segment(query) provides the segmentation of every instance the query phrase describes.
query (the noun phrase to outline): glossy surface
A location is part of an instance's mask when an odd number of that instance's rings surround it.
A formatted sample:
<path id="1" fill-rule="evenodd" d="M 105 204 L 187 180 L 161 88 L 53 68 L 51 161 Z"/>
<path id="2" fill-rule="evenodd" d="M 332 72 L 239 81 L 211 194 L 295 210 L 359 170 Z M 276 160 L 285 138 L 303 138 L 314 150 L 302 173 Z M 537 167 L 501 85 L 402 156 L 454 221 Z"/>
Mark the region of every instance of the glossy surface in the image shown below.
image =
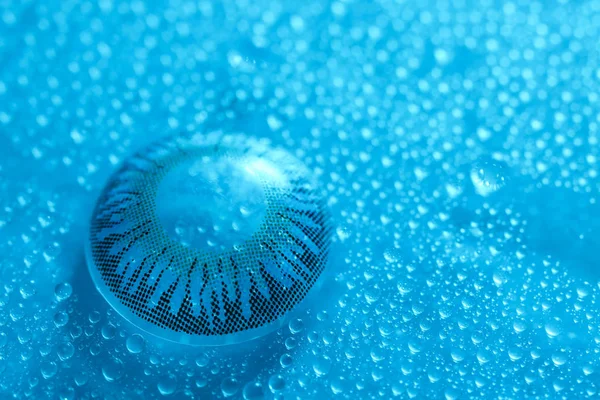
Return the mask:
<path id="1" fill-rule="evenodd" d="M 427 398 L 584 399 L 598 397 L 600 377 L 600 270 L 599 139 L 600 75 L 598 57 L 600 6 L 599 1 L 401 1 L 265 1 L 23 1 L 3 2 L 0 19 L 0 398 L 225 399 L 251 398 L 354 399 Z M 218 130 L 265 138 L 301 160 L 321 184 L 335 223 L 331 281 L 312 305 L 271 335 L 236 346 L 190 350 L 159 342 L 122 319 L 97 292 L 88 274 L 83 250 L 90 214 L 109 177 L 130 154 L 167 135 Z"/>

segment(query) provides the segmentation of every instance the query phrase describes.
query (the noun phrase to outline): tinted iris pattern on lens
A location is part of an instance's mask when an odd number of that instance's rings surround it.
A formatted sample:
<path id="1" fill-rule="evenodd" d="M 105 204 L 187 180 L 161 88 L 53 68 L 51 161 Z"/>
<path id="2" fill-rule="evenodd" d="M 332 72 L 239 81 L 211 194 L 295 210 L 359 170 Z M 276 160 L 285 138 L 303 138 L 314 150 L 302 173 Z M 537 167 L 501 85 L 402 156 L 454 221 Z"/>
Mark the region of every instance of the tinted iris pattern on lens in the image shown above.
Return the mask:
<path id="1" fill-rule="evenodd" d="M 133 323 L 167 339 L 202 344 L 220 344 L 237 342 L 257 336 L 281 323 L 283 317 L 303 299 L 321 276 L 325 267 L 332 231 L 331 221 L 325 202 L 305 167 L 285 151 L 270 147 L 268 143 L 241 135 L 223 135 L 219 132 L 171 138 L 154 144 L 127 160 L 109 181 L 98 201 L 92 217 L 88 255 L 90 270 L 100 290 L 114 307 Z M 232 160 L 260 183 L 264 197 L 264 217 L 255 232 L 246 232 L 247 239 L 227 249 L 187 246 L 167 233 L 157 215 L 156 197 L 160 182 L 176 167 L 191 160 L 224 159 Z"/>

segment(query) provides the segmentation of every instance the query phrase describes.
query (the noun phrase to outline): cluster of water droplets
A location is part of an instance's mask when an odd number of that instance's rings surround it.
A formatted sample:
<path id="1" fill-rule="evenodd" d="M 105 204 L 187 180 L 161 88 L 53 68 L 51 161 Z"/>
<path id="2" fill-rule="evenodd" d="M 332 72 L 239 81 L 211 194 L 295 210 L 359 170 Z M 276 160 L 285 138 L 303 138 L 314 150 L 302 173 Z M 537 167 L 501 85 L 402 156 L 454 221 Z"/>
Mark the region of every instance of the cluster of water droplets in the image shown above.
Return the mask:
<path id="1" fill-rule="evenodd" d="M 484 1 L 475 9 L 463 1 L 345 1 L 323 2 L 177 1 L 169 3 L 103 2 L 18 2 L 0 12 L 0 54 L 6 55 L 0 73 L 0 242 L 3 254 L 0 271 L 0 397 L 61 398 L 290 398 L 407 398 L 524 397 L 584 398 L 597 396 L 600 346 L 598 253 L 600 233 L 598 201 L 598 117 L 600 74 L 597 56 L 600 4 L 595 2 Z M 84 263 L 82 240 L 91 208 L 107 177 L 128 154 L 167 134 L 214 129 L 245 131 L 290 149 L 321 177 L 338 227 L 330 281 L 320 302 L 272 335 L 235 348 L 175 349 L 138 331 L 112 311 L 92 285 Z"/>

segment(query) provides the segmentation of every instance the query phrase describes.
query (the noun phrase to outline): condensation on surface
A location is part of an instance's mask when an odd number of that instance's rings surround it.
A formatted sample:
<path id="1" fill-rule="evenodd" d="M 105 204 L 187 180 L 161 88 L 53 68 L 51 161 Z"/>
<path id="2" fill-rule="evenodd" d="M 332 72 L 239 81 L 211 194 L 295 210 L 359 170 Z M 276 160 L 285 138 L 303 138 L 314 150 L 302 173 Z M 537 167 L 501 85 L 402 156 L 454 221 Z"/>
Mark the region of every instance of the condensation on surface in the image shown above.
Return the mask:
<path id="1" fill-rule="evenodd" d="M 599 135 L 600 67 L 598 55 L 599 1 L 466 0 L 282 1 L 275 0 L 39 1 L 4 2 L 0 10 L 0 344 L 0 398 L 231 399 L 530 398 L 582 399 L 597 398 L 600 366 L 600 283 Z M 236 346 L 202 349 L 163 343 L 123 320 L 96 290 L 87 271 L 83 248 L 95 203 L 112 173 L 134 152 L 164 137 L 215 130 L 268 139 L 301 161 L 324 187 L 336 229 L 330 255 L 332 273 L 315 302 L 270 335 Z"/>

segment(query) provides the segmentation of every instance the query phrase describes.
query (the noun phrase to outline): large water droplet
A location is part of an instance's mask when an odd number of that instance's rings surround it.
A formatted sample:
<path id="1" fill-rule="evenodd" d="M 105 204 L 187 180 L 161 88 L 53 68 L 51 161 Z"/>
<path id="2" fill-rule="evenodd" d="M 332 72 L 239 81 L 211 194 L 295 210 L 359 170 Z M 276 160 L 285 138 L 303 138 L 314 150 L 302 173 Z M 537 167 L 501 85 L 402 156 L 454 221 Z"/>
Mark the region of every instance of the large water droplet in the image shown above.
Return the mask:
<path id="1" fill-rule="evenodd" d="M 62 362 L 69 359 L 74 355 L 75 349 L 72 343 L 70 342 L 65 342 L 58 345 L 57 352 L 58 356 Z"/>
<path id="2" fill-rule="evenodd" d="M 283 390 L 285 387 L 285 380 L 282 375 L 277 374 L 270 377 L 269 382 L 269 387 L 273 393 Z"/>
<path id="3" fill-rule="evenodd" d="M 328 374 L 331 368 L 332 364 L 331 359 L 327 356 L 319 356 L 313 363 L 313 369 L 317 376 L 323 376 Z"/>
<path id="4" fill-rule="evenodd" d="M 137 334 L 133 334 L 128 338 L 126 342 L 126 346 L 128 351 L 133 354 L 137 354 L 143 351 L 145 346 L 145 340 L 141 335 Z"/>
<path id="5" fill-rule="evenodd" d="M 58 311 L 54 316 L 54 323 L 56 327 L 61 327 L 67 324 L 69 320 L 69 317 L 67 313 L 63 311 Z"/>
<path id="6" fill-rule="evenodd" d="M 68 282 L 64 282 L 59 284 L 55 287 L 55 292 L 54 290 L 56 300 L 59 302 L 65 301 L 66 300 L 70 297 L 72 293 L 72 288 L 71 286 Z"/>
<path id="7" fill-rule="evenodd" d="M 123 363 L 120 359 L 112 358 L 105 362 L 102 368 L 102 373 L 107 382 L 113 382 L 118 380 L 122 377 L 123 373 Z"/>
<path id="8" fill-rule="evenodd" d="M 170 375 L 162 379 L 157 385 L 157 387 L 161 395 L 166 396 L 172 395 L 176 391 L 177 385 L 177 381 L 174 376 Z"/>
<path id="9" fill-rule="evenodd" d="M 294 319 L 290 321 L 288 325 L 289 329 L 292 334 L 296 334 L 300 332 L 304 329 L 304 322 L 300 319 Z"/>
<path id="10" fill-rule="evenodd" d="M 549 321 L 545 326 L 545 330 L 548 336 L 552 338 L 557 337 L 561 332 L 560 324 L 556 321 Z"/>
<path id="11" fill-rule="evenodd" d="M 265 398 L 265 394 L 264 389 L 261 383 L 255 381 L 251 381 L 244 386 L 243 393 L 244 400 L 262 400 Z"/>
<path id="12" fill-rule="evenodd" d="M 204 353 L 202 354 L 196 358 L 195 362 L 198 367 L 204 367 L 208 365 L 209 361 L 209 357 Z"/>
<path id="13" fill-rule="evenodd" d="M 234 395 L 238 392 L 240 384 L 238 380 L 233 377 L 229 377 L 224 379 L 221 383 L 221 390 L 224 396 L 226 397 L 230 397 Z"/>
<path id="14" fill-rule="evenodd" d="M 58 368 L 55 362 L 50 361 L 46 361 L 41 364 L 40 370 L 42 375 L 44 379 L 49 379 L 53 377 L 56 373 L 58 369 Z"/>

